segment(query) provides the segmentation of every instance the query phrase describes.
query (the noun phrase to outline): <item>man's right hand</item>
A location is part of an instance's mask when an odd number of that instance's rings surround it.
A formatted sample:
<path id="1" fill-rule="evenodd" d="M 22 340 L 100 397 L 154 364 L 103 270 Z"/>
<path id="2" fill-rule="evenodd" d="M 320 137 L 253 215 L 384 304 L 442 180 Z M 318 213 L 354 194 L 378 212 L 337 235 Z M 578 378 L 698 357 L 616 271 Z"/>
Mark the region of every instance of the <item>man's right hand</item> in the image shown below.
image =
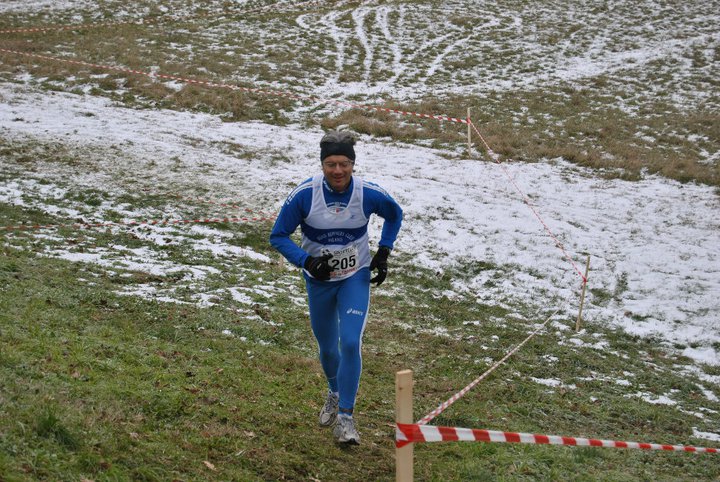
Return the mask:
<path id="1" fill-rule="evenodd" d="M 329 264 L 329 260 L 334 256 L 331 254 L 327 254 L 320 257 L 308 256 L 304 263 L 304 268 L 316 279 L 322 281 L 326 281 L 330 279 L 330 274 L 333 270 Z"/>

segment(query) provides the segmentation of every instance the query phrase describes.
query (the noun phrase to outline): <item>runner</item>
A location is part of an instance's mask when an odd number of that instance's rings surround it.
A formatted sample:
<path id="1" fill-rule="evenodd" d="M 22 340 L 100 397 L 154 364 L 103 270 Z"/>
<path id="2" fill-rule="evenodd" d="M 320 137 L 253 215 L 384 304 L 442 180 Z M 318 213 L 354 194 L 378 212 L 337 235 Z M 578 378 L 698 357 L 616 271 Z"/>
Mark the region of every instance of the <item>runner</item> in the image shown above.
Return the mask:
<path id="1" fill-rule="evenodd" d="M 270 242 L 287 260 L 303 270 L 307 290 L 311 328 L 318 344 L 320 361 L 327 380 L 329 391 L 319 417 L 319 425 L 329 427 L 335 423 L 333 434 L 338 443 L 360 444 L 360 437 L 354 423 L 353 414 L 362 368 L 361 345 L 369 309 L 370 283 L 381 284 L 387 277 L 387 260 L 401 226 L 402 210 L 395 200 L 379 186 L 353 175 L 355 161 L 354 138 L 349 132 L 331 131 L 322 137 L 320 155 L 322 172 L 303 182 L 292 191 L 282 207 L 270 236 Z M 373 213 L 384 219 L 379 246 L 371 260 L 367 230 L 369 218 Z M 302 234 L 302 247 L 298 246 L 290 237 L 300 225 Z M 371 271 L 378 272 L 371 280 Z"/>

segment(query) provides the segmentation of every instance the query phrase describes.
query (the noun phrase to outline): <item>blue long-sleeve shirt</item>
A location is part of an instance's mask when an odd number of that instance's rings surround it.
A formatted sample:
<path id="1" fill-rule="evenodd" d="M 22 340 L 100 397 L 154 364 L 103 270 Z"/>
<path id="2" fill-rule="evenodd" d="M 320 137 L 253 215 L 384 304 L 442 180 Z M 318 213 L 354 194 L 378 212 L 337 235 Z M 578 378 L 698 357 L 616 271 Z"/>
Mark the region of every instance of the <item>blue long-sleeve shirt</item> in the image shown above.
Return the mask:
<path id="1" fill-rule="evenodd" d="M 306 259 L 309 255 L 290 238 L 299 225 L 302 229 L 304 225 L 303 221 L 310 212 L 312 201 L 312 177 L 302 183 L 292 191 L 283 205 L 272 230 L 270 237 L 270 243 L 276 249 L 290 262 L 299 267 L 303 266 Z M 367 219 L 372 214 L 376 214 L 384 219 L 379 246 L 384 246 L 392 249 L 402 222 L 402 210 L 398 203 L 384 190 L 376 184 L 363 180 L 363 211 Z M 343 208 L 347 206 L 353 191 L 354 175 L 347 189 L 342 194 L 335 191 L 323 180 L 323 192 L 325 201 L 328 208 Z"/>

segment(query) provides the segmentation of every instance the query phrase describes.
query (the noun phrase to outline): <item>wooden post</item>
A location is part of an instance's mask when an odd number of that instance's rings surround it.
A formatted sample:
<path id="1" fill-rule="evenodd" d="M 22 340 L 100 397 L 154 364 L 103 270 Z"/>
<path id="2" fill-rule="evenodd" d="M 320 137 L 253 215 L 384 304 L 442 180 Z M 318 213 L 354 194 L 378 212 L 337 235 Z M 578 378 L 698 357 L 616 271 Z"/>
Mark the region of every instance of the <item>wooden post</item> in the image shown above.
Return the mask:
<path id="1" fill-rule="evenodd" d="M 395 383 L 396 385 L 396 422 L 413 424 L 413 372 L 410 370 L 403 370 L 396 373 Z M 409 443 L 403 447 L 396 449 L 396 482 L 412 482 L 414 477 L 413 466 L 413 444 Z"/>
<path id="2" fill-rule="evenodd" d="M 472 154 L 472 147 L 471 126 L 470 122 L 471 114 L 471 109 L 469 106 L 467 109 L 467 114 L 468 128 L 467 126 L 468 157 L 471 158 Z"/>
<path id="3" fill-rule="evenodd" d="M 590 255 L 588 255 L 586 265 L 585 275 L 585 279 L 583 284 L 580 302 L 578 317 L 576 323 L 576 332 L 580 331 L 580 326 L 582 317 L 582 313 L 586 291 L 588 278 L 589 269 L 590 261 Z"/>

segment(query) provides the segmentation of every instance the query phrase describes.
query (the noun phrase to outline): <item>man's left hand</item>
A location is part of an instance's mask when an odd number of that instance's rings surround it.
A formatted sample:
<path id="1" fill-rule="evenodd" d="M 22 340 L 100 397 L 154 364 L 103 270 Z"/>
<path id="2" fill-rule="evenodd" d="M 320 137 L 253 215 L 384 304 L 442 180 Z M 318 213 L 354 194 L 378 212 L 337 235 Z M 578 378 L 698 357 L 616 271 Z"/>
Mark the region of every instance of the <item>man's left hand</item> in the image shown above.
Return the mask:
<path id="1" fill-rule="evenodd" d="M 374 256 L 371 261 L 370 267 L 370 271 L 377 269 L 377 275 L 373 277 L 370 281 L 372 283 L 377 283 L 377 287 L 378 286 L 383 283 L 386 278 L 387 274 L 387 260 L 390 253 L 390 249 L 382 245 L 378 250 Z"/>

